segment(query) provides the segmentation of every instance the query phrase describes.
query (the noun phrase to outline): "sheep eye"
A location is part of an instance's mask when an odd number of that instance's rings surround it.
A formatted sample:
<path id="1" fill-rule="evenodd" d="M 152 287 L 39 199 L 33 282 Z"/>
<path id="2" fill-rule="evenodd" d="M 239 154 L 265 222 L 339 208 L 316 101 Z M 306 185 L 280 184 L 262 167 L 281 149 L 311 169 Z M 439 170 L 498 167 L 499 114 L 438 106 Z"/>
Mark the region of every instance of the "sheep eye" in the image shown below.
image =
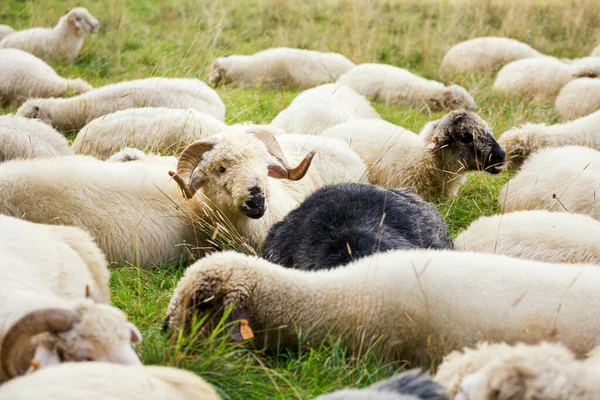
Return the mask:
<path id="1" fill-rule="evenodd" d="M 226 170 L 226 168 L 222 166 L 221 165 L 218 169 L 219 174 L 220 173 L 224 173 Z"/>
<path id="2" fill-rule="evenodd" d="M 39 110 L 39 106 L 35 106 L 33 107 L 34 111 L 39 112 L 40 108 Z"/>

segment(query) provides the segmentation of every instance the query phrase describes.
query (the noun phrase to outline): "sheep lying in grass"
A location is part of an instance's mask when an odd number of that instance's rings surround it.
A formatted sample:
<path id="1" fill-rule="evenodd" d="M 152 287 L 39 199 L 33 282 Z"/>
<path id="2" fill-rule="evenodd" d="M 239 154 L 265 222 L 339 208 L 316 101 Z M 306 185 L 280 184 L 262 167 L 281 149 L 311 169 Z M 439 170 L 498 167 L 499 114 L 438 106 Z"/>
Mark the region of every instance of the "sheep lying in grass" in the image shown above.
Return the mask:
<path id="1" fill-rule="evenodd" d="M 379 115 L 365 98 L 346 86 L 337 84 L 326 84 L 302 92 L 293 100 L 287 108 L 279 113 L 273 120 L 271 125 L 290 133 L 313 134 L 319 134 L 327 128 L 352 119 L 380 119 Z"/>
<path id="2" fill-rule="evenodd" d="M 456 250 L 502 254 L 508 256 L 555 263 L 579 263 L 600 264 L 600 223 L 589 216 L 560 212 L 551 212 L 543 210 L 516 212 L 480 218 L 458 236 L 455 240 Z"/>
<path id="3" fill-rule="evenodd" d="M 405 190 L 391 190 L 368 184 L 350 183 L 325 186 L 312 194 L 282 220 L 272 227 L 262 248 L 263 257 L 272 262 L 290 268 L 306 270 L 327 269 L 343 265 L 374 253 L 397 249 L 427 248 L 440 249 L 453 248 L 448 229 L 442 217 L 434 206 Z"/>
<path id="4" fill-rule="evenodd" d="M 563 87 L 557 97 L 555 103 L 556 110 L 566 119 L 572 119 L 581 117 L 600 109 L 600 79 L 586 78 L 580 78 L 570 82 Z"/>
<path id="5" fill-rule="evenodd" d="M 43 368 L 66 361 L 102 361 L 129 364 L 141 364 L 131 346 L 142 339 L 136 327 L 127 322 L 125 314 L 108 304 L 110 296 L 108 285 L 109 276 L 105 258 L 88 233 L 74 227 L 40 225 L 5 216 L 0 216 L 0 257 L 3 261 L 0 268 L 0 322 L 0 383 L 21 374 L 30 364 L 29 360 L 34 359 L 36 367 Z"/>
<path id="6" fill-rule="evenodd" d="M 60 18 L 58 23 L 53 29 L 45 28 L 33 28 L 19 31 L 6 36 L 0 42 L 0 48 L 15 48 L 23 50 L 44 59 L 52 59 L 59 58 L 71 62 L 77 57 L 83 44 L 85 35 L 89 33 L 94 34 L 98 32 L 99 24 L 98 20 L 91 15 L 87 9 L 78 7 L 70 10 Z"/>
<path id="7" fill-rule="evenodd" d="M 0 41 L 5 37 L 12 33 L 17 32 L 13 28 L 7 25 L 0 24 Z"/>
<path id="8" fill-rule="evenodd" d="M 22 159 L 42 157 L 53 157 L 72 154 L 67 141 L 61 134 L 49 126 L 40 121 L 28 119 L 12 115 L 0 116 L 0 162 L 16 159 Z"/>
<path id="9" fill-rule="evenodd" d="M 492 72 L 497 68 L 509 62 L 520 59 L 534 57 L 544 57 L 544 55 L 534 49 L 530 46 L 517 40 L 501 37 L 481 37 L 468 40 L 455 45 L 445 54 L 440 68 L 445 71 L 452 71 L 456 73 L 463 74 L 476 73 L 487 74 Z"/>
<path id="10" fill-rule="evenodd" d="M 589 57 L 572 61 L 570 64 L 551 57 L 537 57 L 517 60 L 506 65 L 499 71 L 494 84 L 494 90 L 510 95 L 521 95 L 528 99 L 532 99 L 537 101 L 550 99 L 554 99 L 562 87 L 575 78 L 600 76 L 600 57 Z"/>
<path id="11" fill-rule="evenodd" d="M 443 394 L 444 388 L 435 382 L 426 374 L 418 370 L 412 370 L 398 374 L 389 379 L 377 383 L 362 389 L 346 389 L 317 397 L 315 400 L 421 400 L 450 400 Z"/>
<path id="12" fill-rule="evenodd" d="M 361 180 L 365 172 L 365 166 L 358 156 L 344 143 L 337 141 L 331 145 L 326 138 L 318 137 L 312 138 L 302 135 L 282 135 L 277 139 L 265 130 L 249 132 L 232 132 L 190 144 L 180 156 L 176 172 L 171 173 L 188 198 L 195 198 L 194 193 L 201 189 L 203 195 L 225 215 L 251 246 L 260 247 L 272 225 L 280 220 L 316 189 L 326 184 Z M 295 150 L 303 145 L 309 148 L 301 153 Z M 315 152 L 319 155 L 313 159 Z"/>
<path id="13" fill-rule="evenodd" d="M 439 82 L 423 78 L 404 69 L 389 65 L 381 64 L 362 64 L 353 68 L 341 76 L 338 81 L 341 84 L 348 86 L 360 94 L 371 98 L 375 101 L 393 105 L 402 106 L 429 107 L 432 111 L 462 109 L 476 109 L 476 104 L 472 96 L 462 86 L 456 85 L 446 86 Z"/>
<path id="14" fill-rule="evenodd" d="M 53 68 L 40 59 L 26 52 L 15 49 L 0 49 L 0 105 L 4 104 L 12 108 L 17 108 L 29 98 L 34 97 L 46 98 L 51 97 L 60 97 L 87 92 L 93 87 L 81 79 L 65 79 L 58 75 Z"/>
<path id="15" fill-rule="evenodd" d="M 342 55 L 337 53 L 326 53 L 309 50 L 290 48 L 273 48 L 250 55 L 231 55 L 217 58 L 212 64 L 209 82 L 214 85 L 234 83 L 270 88 L 284 87 L 304 89 L 335 81 L 341 75 L 355 65 Z"/>
<path id="16" fill-rule="evenodd" d="M 498 141 L 506 152 L 508 166 L 513 169 L 518 169 L 527 158 L 538 150 L 543 148 L 569 146 L 582 146 L 600 150 L 600 110 L 593 113 L 575 120 L 553 125 L 539 124 L 526 124 L 520 127 L 511 129 L 503 133 Z"/>
<path id="17" fill-rule="evenodd" d="M 25 400 L 37 397 L 47 400 L 73 400 L 82 399 L 105 400 L 146 400 L 150 399 L 189 400 L 221 400 L 213 388 L 197 375 L 190 371 L 158 366 L 124 366 L 105 363 L 82 363 L 77 365 L 71 364 L 65 364 L 40 371 L 28 376 L 16 379 L 0 387 L 0 400 Z"/>
<path id="18" fill-rule="evenodd" d="M 344 139 L 363 158 L 369 169 L 369 179 L 372 183 L 392 188 L 408 188 L 425 198 L 454 196 L 463 182 L 466 171 L 483 170 L 495 174 L 501 171 L 505 159 L 504 151 L 497 143 L 486 123 L 477 115 L 469 111 L 453 111 L 434 124 L 426 132 L 419 135 L 384 121 L 356 120 L 335 126 L 324 131 L 322 135 Z"/>
<path id="19" fill-rule="evenodd" d="M 76 153 L 90 155 L 103 159 L 108 158 L 116 152 L 127 147 L 136 147 L 152 152 L 159 152 L 173 155 L 178 154 L 191 142 L 213 136 L 218 133 L 234 129 L 243 130 L 257 127 L 268 130 L 274 134 L 283 134 L 282 130 L 263 125 L 244 124 L 229 126 L 208 114 L 192 109 L 178 109 L 145 107 L 122 110 L 94 119 L 80 130 L 73 144 L 73 149 Z"/>
<path id="20" fill-rule="evenodd" d="M 38 118 L 62 131 L 73 130 L 79 130 L 91 120 L 116 111 L 131 108 L 146 107 L 191 108 L 207 113 L 220 120 L 224 120 L 225 107 L 217 93 L 200 80 L 192 79 L 151 78 L 131 81 L 127 81 L 100 87 L 78 96 L 66 99 L 53 98 L 47 99 L 31 99 L 25 102 L 19 109 L 17 114 L 28 118 Z"/>
<path id="21" fill-rule="evenodd" d="M 206 330 L 222 318 L 225 309 L 232 310 L 226 322 L 235 340 L 240 340 L 255 336 L 255 345 L 272 349 L 293 348 L 309 343 L 315 345 L 331 338 L 339 338 L 355 352 L 370 350 L 389 359 L 405 360 L 416 366 L 431 365 L 433 357 L 483 341 L 496 341 L 536 343 L 542 341 L 559 340 L 578 355 L 585 355 L 600 342 L 600 321 L 595 317 L 600 301 L 597 288 L 600 283 L 600 271 L 593 265 L 543 263 L 488 254 L 429 250 L 396 250 L 365 257 L 343 268 L 308 272 L 285 268 L 262 259 L 231 252 L 209 255 L 188 268 L 173 294 L 165 323 L 166 328 L 180 328 L 196 316 L 200 318 L 209 315 Z"/>
<path id="22" fill-rule="evenodd" d="M 522 210 L 536 210 L 561 211 L 588 215 L 595 219 L 600 217 L 600 203 L 597 192 L 600 179 L 600 152 L 589 148 L 570 146 L 566 147 L 543 149 L 531 156 L 523 165 L 519 173 L 512 179 L 504 185 L 499 194 L 499 200 L 505 212 L 510 212 Z"/>

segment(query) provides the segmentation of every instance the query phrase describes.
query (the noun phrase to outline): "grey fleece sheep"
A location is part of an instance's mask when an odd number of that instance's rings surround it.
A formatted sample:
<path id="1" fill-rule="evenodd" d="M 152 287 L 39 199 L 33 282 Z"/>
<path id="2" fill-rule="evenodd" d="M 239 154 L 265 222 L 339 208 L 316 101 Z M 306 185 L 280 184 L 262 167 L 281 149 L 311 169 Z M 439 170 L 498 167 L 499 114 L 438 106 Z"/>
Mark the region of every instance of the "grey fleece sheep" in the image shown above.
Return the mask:
<path id="1" fill-rule="evenodd" d="M 432 380 L 429 375 L 417 370 L 412 370 L 397 375 L 387 380 L 379 382 L 363 389 L 347 389 L 320 396 L 314 400 L 450 400 L 443 394 L 444 388 Z"/>
<path id="2" fill-rule="evenodd" d="M 427 248 L 436 249 L 452 249 L 452 244 L 448 229 L 442 217 L 434 206 L 406 190 L 392 190 L 369 184 L 355 183 L 343 183 L 323 187 L 312 194 L 301 205 L 272 227 L 262 249 L 262 254 L 265 259 L 287 267 L 308 270 L 328 269 L 349 263 L 354 260 L 374 253 L 397 249 Z"/>

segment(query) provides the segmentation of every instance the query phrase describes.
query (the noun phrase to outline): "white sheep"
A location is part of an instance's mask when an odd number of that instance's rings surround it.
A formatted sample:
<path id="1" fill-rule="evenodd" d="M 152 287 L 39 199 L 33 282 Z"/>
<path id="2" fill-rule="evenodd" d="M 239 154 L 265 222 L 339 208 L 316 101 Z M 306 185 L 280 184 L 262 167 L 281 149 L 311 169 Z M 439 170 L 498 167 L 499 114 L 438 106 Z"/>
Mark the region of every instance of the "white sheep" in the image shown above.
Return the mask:
<path id="1" fill-rule="evenodd" d="M 534 49 L 530 46 L 526 44 L 513 39 L 501 37 L 480 37 L 462 42 L 451 47 L 445 55 L 442 61 L 440 68 L 445 71 L 451 71 L 461 74 L 477 73 L 486 74 L 493 72 L 496 68 L 512 61 L 524 58 L 537 57 L 544 57 L 544 55 Z"/>
<path id="2" fill-rule="evenodd" d="M 313 134 L 319 134 L 327 128 L 352 119 L 382 119 L 366 99 L 347 86 L 336 84 L 326 84 L 302 92 L 291 102 L 289 106 L 278 114 L 272 121 L 271 125 L 290 133 Z"/>
<path id="3" fill-rule="evenodd" d="M 57 58 L 72 62 L 78 55 L 83 44 L 84 38 L 86 34 L 90 33 L 94 34 L 98 32 L 99 24 L 98 20 L 91 15 L 87 9 L 81 7 L 77 7 L 70 10 L 60 18 L 58 24 L 53 28 L 32 28 L 19 31 L 6 36 L 0 42 L 0 48 L 15 48 L 23 50 L 44 59 L 53 59 Z"/>
<path id="4" fill-rule="evenodd" d="M 502 134 L 498 141 L 506 152 L 506 157 L 508 165 L 514 169 L 520 168 L 522 164 L 530 155 L 543 148 L 569 146 L 582 146 L 600 150 L 600 110 L 586 116 L 570 121 L 553 125 L 539 124 L 526 124 L 520 127 L 512 128 Z"/>
<path id="5" fill-rule="evenodd" d="M 53 68 L 37 57 L 26 52 L 16 49 L 0 49 L 0 104 L 4 104 L 12 108 L 17 108 L 29 98 L 36 97 L 44 98 L 53 97 L 62 97 L 74 94 L 84 93 L 92 89 L 91 85 L 81 79 L 66 79 L 58 75 Z"/>
<path id="6" fill-rule="evenodd" d="M 594 265 L 544 263 L 489 254 L 430 250 L 394 250 L 362 258 L 341 268 L 309 272 L 281 267 L 259 258 L 231 252 L 209 255 L 188 268 L 176 288 L 169 306 L 165 328 L 180 328 L 195 315 L 199 318 L 209 315 L 208 327 L 222 318 L 224 309 L 231 310 L 226 323 L 235 340 L 244 340 L 253 337 L 256 346 L 277 349 L 307 344 L 316 345 L 332 337 L 339 338 L 355 352 L 368 350 L 391 359 L 407 361 L 414 366 L 430 366 L 439 355 L 484 341 L 496 341 L 533 343 L 558 340 L 579 356 L 586 354 L 600 343 L 600 321 L 596 316 L 600 301 L 597 288 L 600 283 L 600 270 Z"/>
<path id="7" fill-rule="evenodd" d="M 191 108 L 207 113 L 220 120 L 224 120 L 225 106 L 217 93 L 203 82 L 196 79 L 151 78 L 122 82 L 101 87 L 75 97 L 68 98 L 30 99 L 19 108 L 16 114 L 29 118 L 38 118 L 62 131 L 71 130 L 79 130 L 91 120 L 116 111 L 131 108 L 146 107 Z"/>
<path id="8" fill-rule="evenodd" d="M 365 175 L 366 168 L 360 157 L 343 142 L 322 137 L 312 137 L 304 135 L 283 135 L 276 138 L 265 130 L 244 132 L 230 132 L 205 140 L 195 142 L 188 146 L 180 156 L 176 172 L 170 172 L 188 198 L 195 198 L 194 194 L 200 189 L 208 203 L 214 205 L 230 220 L 232 224 L 251 246 L 257 248 L 261 246 L 271 226 L 280 220 L 310 194 L 323 185 L 334 183 L 361 181 Z"/>
<path id="9" fill-rule="evenodd" d="M 7 25 L 0 24 L 0 41 L 5 37 L 8 35 L 13 33 L 16 32 L 13 28 Z"/>
<path id="10" fill-rule="evenodd" d="M 446 86 L 442 83 L 433 80 L 429 80 L 414 74 L 405 69 L 385 64 L 362 64 L 353 68 L 341 76 L 338 82 L 351 88 L 360 94 L 368 97 L 377 102 L 382 102 L 390 105 L 401 106 L 427 107 L 434 111 L 459 109 L 463 108 L 470 109 L 476 109 L 476 104 L 472 96 L 460 85 L 452 85 Z"/>
<path id="11" fill-rule="evenodd" d="M 368 166 L 370 182 L 390 188 L 409 188 L 425 198 L 453 196 L 464 181 L 466 172 L 476 170 L 485 170 L 494 174 L 500 172 L 504 159 L 504 152 L 495 140 L 486 123 L 477 115 L 469 111 L 453 111 L 434 124 L 429 125 L 427 131 L 419 135 L 385 121 L 367 120 L 352 120 L 325 130 L 321 135 L 343 139 L 358 153 Z"/>
<path id="12" fill-rule="evenodd" d="M 231 55 L 224 57 L 220 57 L 212 63 L 209 82 L 215 85 L 231 83 L 236 83 L 269 88 L 285 87 L 292 88 L 308 88 L 335 81 L 341 75 L 355 65 L 340 53 L 326 53 L 309 50 L 290 48 L 273 48 L 250 55 Z"/>
<path id="13" fill-rule="evenodd" d="M 571 81 L 560 90 L 555 102 L 555 109 L 566 119 L 574 119 L 591 113 L 600 109 L 600 79 L 588 78 L 580 78 Z"/>
<path id="14" fill-rule="evenodd" d="M 522 210 L 543 210 L 575 213 L 588 215 L 595 219 L 600 217 L 600 199 L 597 192 L 600 186 L 600 152 L 594 149 L 572 146 L 567 147 L 542 149 L 526 160 L 518 174 L 503 186 L 499 194 L 499 200 L 505 212 L 510 212 Z"/>
<path id="15" fill-rule="evenodd" d="M 538 101 L 550 99 L 554 99 L 562 87 L 572 80 L 581 77 L 593 77 L 600 76 L 600 57 L 590 57 L 574 60 L 568 63 L 552 57 L 537 57 L 517 60 L 506 65 L 499 71 L 494 84 L 494 89 L 508 95 L 521 95 L 526 98 Z"/>
<path id="16" fill-rule="evenodd" d="M 42 370 L 30 375 L 13 380 L 0 387 L 0 400 L 29 400 L 33 397 L 39 397 L 45 400 L 79 400 L 83 399 L 104 400 L 147 400 L 151 399 L 172 400 L 221 400 L 213 388 L 195 373 L 184 370 L 159 366 L 124 366 L 98 362 L 94 363 L 64 364 L 51 368 Z"/>
<path id="17" fill-rule="evenodd" d="M 7 161 L 13 159 L 23 159 L 41 157 L 52 157 L 72 154 L 67 140 L 58 132 L 51 127 L 38 120 L 34 120 L 12 115 L 4 115 L 0 117 L 0 162 Z"/>
<path id="18" fill-rule="evenodd" d="M 492 253 L 533 260 L 557 263 L 577 263 L 600 264 L 600 222 L 588 216 L 561 212 L 550 212 L 543 209 L 533 211 L 522 211 L 479 218 L 457 237 L 454 242 L 456 250 L 465 251 Z"/>
<path id="19" fill-rule="evenodd" d="M 284 131 L 264 125 L 244 124 L 230 126 L 210 115 L 193 109 L 179 109 L 147 107 L 122 110 L 102 116 L 93 120 L 80 130 L 72 146 L 75 153 L 90 155 L 103 159 L 126 147 L 135 147 L 151 152 L 158 152 L 166 154 L 179 154 L 185 146 L 194 141 L 210 137 L 218 133 L 234 129 L 243 130 L 253 128 L 268 129 L 271 133 L 279 135 Z"/>
<path id="20" fill-rule="evenodd" d="M 109 277 L 105 257 L 85 231 L 73 227 L 41 225 L 6 216 L 0 216 L 0 257 L 2 261 L 0 271 L 0 383 L 21 374 L 29 365 L 29 360 L 35 359 L 35 368 L 43 368 L 66 361 L 103 361 L 128 364 L 141 364 L 130 344 L 141 341 L 141 335 L 135 326 L 127 322 L 125 314 L 108 304 L 110 297 L 108 282 Z"/>

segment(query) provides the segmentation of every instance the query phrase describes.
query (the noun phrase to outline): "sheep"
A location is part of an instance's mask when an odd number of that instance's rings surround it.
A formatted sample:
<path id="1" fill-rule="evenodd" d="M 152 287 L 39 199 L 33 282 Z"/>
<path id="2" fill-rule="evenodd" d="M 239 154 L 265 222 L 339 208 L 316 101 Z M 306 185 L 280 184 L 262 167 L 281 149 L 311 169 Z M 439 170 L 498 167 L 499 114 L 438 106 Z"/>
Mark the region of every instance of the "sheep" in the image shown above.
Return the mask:
<path id="1" fill-rule="evenodd" d="M 409 362 L 413 366 L 431 366 L 439 355 L 483 341 L 496 341 L 533 343 L 558 340 L 580 357 L 600 343 L 600 321 L 595 317 L 600 301 L 597 288 L 600 283 L 600 272 L 596 266 L 577 264 L 552 264 L 488 254 L 430 250 L 394 250 L 362 258 L 343 268 L 310 272 L 284 268 L 257 257 L 231 252 L 212 254 L 198 261 L 186 270 L 174 291 L 163 328 L 174 330 L 187 327 L 187 321 L 207 317 L 205 331 L 223 318 L 225 311 L 231 311 L 225 321 L 228 331 L 236 342 L 254 337 L 254 346 L 276 349 L 318 344 L 331 338 L 339 338 L 349 351 L 361 354 L 367 348 L 376 355 Z"/>
<path id="2" fill-rule="evenodd" d="M 196 140 L 210 137 L 218 133 L 232 129 L 247 129 L 257 127 L 268 130 L 274 134 L 282 134 L 283 131 L 263 125 L 244 124 L 229 126 L 208 114 L 192 109 L 178 109 L 145 107 L 122 110 L 94 119 L 80 130 L 73 144 L 73 150 L 78 154 L 92 155 L 102 159 L 106 159 L 116 152 L 127 146 L 135 146 L 148 151 L 174 155 L 179 154 L 186 145 Z"/>
<path id="3" fill-rule="evenodd" d="M 496 91 L 509 95 L 522 95 L 527 99 L 538 101 L 555 98 L 562 87 L 575 78 L 600 76 L 600 57 L 589 57 L 572 61 L 570 64 L 551 57 L 540 57 L 516 60 L 506 65 L 499 71 L 493 86 Z"/>
<path id="4" fill-rule="evenodd" d="M 89 33 L 93 34 L 97 33 L 100 25 L 97 19 L 92 16 L 86 8 L 78 7 L 70 10 L 60 18 L 58 24 L 53 28 L 33 28 L 19 31 L 5 36 L 0 42 L 0 48 L 15 48 L 23 50 L 43 59 L 62 59 L 68 62 L 74 61 L 77 57 L 83 44 L 85 35 Z"/>
<path id="5" fill-rule="evenodd" d="M 13 380 L 0 387 L 0 400 L 24 400 L 38 397 L 48 400 L 78 400 L 82 399 L 105 400 L 145 400 L 149 399 L 180 400 L 221 400 L 214 389 L 200 377 L 192 372 L 184 370 L 159 366 L 125 366 L 96 362 L 97 363 L 64 364 L 51 368 L 39 371 L 31 375 Z"/>
<path id="6" fill-rule="evenodd" d="M 185 149 L 179 159 L 176 172 L 170 172 L 188 198 L 193 198 L 195 193 L 200 189 L 207 202 L 217 207 L 252 247 L 260 248 L 271 226 L 280 220 L 316 189 L 326 184 L 361 180 L 365 173 L 365 166 L 358 155 L 342 142 L 327 138 L 298 135 L 283 135 L 278 138 L 263 130 L 252 130 L 248 133 L 234 131 L 205 140 L 194 142 Z M 297 163 L 296 167 L 290 166 Z"/>
<path id="7" fill-rule="evenodd" d="M 368 184 L 354 183 L 324 186 L 303 201 L 301 205 L 272 227 L 262 247 L 262 256 L 268 261 L 288 267 L 306 270 L 327 269 L 347 264 L 352 261 L 371 254 L 396 249 L 426 248 L 443 249 L 452 249 L 452 243 L 448 229 L 442 217 L 434 206 L 405 190 L 391 190 Z"/>
<path id="8" fill-rule="evenodd" d="M 560 91 L 555 102 L 555 109 L 566 119 L 574 119 L 591 113 L 600 109 L 600 79 L 586 78 L 580 78 L 572 81 L 565 85 Z"/>
<path id="9" fill-rule="evenodd" d="M 38 118 L 62 131 L 73 130 L 79 130 L 91 120 L 116 111 L 130 108 L 143 107 L 193 108 L 199 111 L 207 113 L 220 120 L 224 119 L 225 107 L 217 93 L 200 80 L 192 79 L 150 78 L 123 82 L 100 87 L 80 95 L 66 99 L 55 98 L 43 99 L 29 99 L 18 109 L 17 114 L 29 118 Z"/>
<path id="10" fill-rule="evenodd" d="M 37 369 L 68 361 L 107 361 L 126 364 L 141 364 L 131 345 L 141 341 L 141 334 L 135 326 L 128 322 L 124 313 L 108 304 L 110 297 L 106 259 L 87 232 L 73 227 L 41 225 L 2 215 L 0 219 L 0 256 L 2 260 L 0 272 L 0 383 L 20 375 L 33 357 Z"/>
<path id="11" fill-rule="evenodd" d="M 600 179 L 600 152 L 588 148 L 572 146 L 543 149 L 532 155 L 523 165 L 519 173 L 512 179 L 504 185 L 499 194 L 499 200 L 505 212 L 510 212 L 524 210 L 542 210 L 566 212 L 588 215 L 597 220 L 600 215 L 600 206 L 597 193 Z"/>
<path id="12" fill-rule="evenodd" d="M 488 74 L 493 72 L 497 68 L 509 62 L 519 59 L 537 57 L 544 57 L 544 55 L 526 44 L 513 39 L 501 37 L 480 37 L 462 42 L 451 47 L 445 55 L 440 66 L 441 70 L 448 72 L 452 71 L 459 74 L 466 74 L 473 73 Z"/>
<path id="13" fill-rule="evenodd" d="M 309 50 L 290 48 L 272 48 L 250 55 L 232 55 L 217 58 L 212 64 L 209 82 L 214 85 L 220 85 L 232 82 L 266 88 L 277 88 L 283 86 L 290 88 L 304 89 L 335 81 L 341 75 L 354 66 L 352 62 L 342 55 L 337 53 L 326 53 Z"/>
<path id="14" fill-rule="evenodd" d="M 446 86 L 439 82 L 423 78 L 404 69 L 389 65 L 381 64 L 361 64 L 351 69 L 339 78 L 338 83 L 348 86 L 360 94 L 368 97 L 377 102 L 382 102 L 389 105 L 400 106 L 428 107 L 431 111 L 450 110 L 465 108 L 472 110 L 476 108 L 476 102 L 463 86 L 455 85 Z"/>
<path id="15" fill-rule="evenodd" d="M 596 239 L 600 237 L 600 223 L 589 216 L 542 210 L 523 211 L 480 218 L 472 224 L 456 238 L 454 243 L 457 250 L 464 251 L 494 253 L 532 260 L 556 263 L 575 263 L 600 264 L 600 242 Z"/>
<path id="16" fill-rule="evenodd" d="M 16 32 L 13 28 L 7 25 L 0 24 L 0 41 L 5 37 L 8 35 L 13 33 Z"/>
<path id="17" fill-rule="evenodd" d="M 451 112 L 419 135 L 384 121 L 354 120 L 333 127 L 322 132 L 323 136 L 342 138 L 362 157 L 369 169 L 369 182 L 391 188 L 408 188 L 426 199 L 435 198 L 443 198 L 455 195 L 463 182 L 465 173 L 474 170 L 484 170 L 493 174 L 499 173 L 502 169 L 505 158 L 504 150 L 498 145 L 486 123 L 477 115 L 469 111 L 460 110 Z"/>
<path id="18" fill-rule="evenodd" d="M 317 397 L 315 400 L 417 400 L 450 400 L 443 394 L 444 388 L 435 382 L 426 374 L 418 370 L 410 370 L 394 376 L 384 381 L 378 382 L 366 388 L 360 389 L 346 389 Z"/>
<path id="19" fill-rule="evenodd" d="M 313 134 L 319 134 L 327 128 L 352 119 L 382 119 L 365 98 L 346 86 L 337 84 L 326 84 L 302 92 L 293 100 L 287 108 L 279 113 L 272 121 L 271 125 L 290 133 Z"/>
<path id="20" fill-rule="evenodd" d="M 0 162 L 7 161 L 13 159 L 23 159 L 41 157 L 52 157 L 72 154 L 68 142 L 61 134 L 42 122 L 11 115 L 0 116 Z"/>
<path id="21" fill-rule="evenodd" d="M 66 79 L 58 75 L 53 68 L 37 57 L 21 50 L 13 49 L 0 49 L 0 105 L 4 104 L 11 108 L 17 108 L 29 98 L 34 97 L 46 98 L 51 97 L 60 97 L 84 93 L 92 89 L 91 85 L 81 79 Z"/>
<path id="22" fill-rule="evenodd" d="M 506 152 L 507 165 L 512 169 L 519 169 L 524 161 L 532 154 L 542 148 L 568 146 L 582 146 L 600 150 L 600 110 L 593 113 L 575 120 L 553 125 L 539 124 L 528 124 L 510 129 L 502 134 L 498 141 Z"/>

